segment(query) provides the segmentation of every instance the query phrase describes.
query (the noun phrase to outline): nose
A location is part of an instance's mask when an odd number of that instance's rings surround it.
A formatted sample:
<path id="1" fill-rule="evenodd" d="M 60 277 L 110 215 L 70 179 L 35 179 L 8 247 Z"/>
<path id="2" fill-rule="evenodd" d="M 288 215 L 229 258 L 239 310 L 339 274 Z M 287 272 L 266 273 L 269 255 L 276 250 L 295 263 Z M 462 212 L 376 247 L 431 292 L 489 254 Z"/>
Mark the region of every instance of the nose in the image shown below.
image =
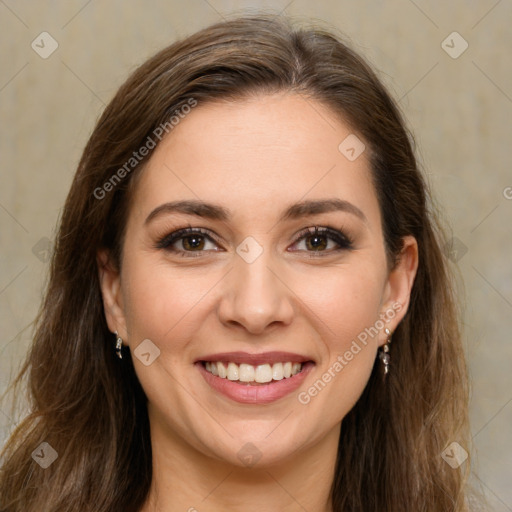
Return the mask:
<path id="1" fill-rule="evenodd" d="M 280 325 L 290 325 L 294 315 L 293 300 L 293 293 L 282 276 L 272 263 L 264 251 L 256 260 L 251 263 L 246 262 L 243 258 L 235 256 L 234 268 L 228 274 L 224 280 L 218 311 L 219 320 L 228 327 L 236 327 L 246 330 L 252 334 L 262 334 Z"/>

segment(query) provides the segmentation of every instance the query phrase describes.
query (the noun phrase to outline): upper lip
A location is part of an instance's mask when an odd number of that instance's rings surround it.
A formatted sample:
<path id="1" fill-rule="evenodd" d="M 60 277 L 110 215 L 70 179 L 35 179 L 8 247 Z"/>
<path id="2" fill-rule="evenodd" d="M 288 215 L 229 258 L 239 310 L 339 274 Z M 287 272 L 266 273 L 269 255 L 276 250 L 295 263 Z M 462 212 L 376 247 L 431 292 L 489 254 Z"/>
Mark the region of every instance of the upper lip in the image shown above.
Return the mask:
<path id="1" fill-rule="evenodd" d="M 205 361 L 213 361 L 232 362 L 238 364 L 249 364 L 253 365 L 270 364 L 281 362 L 291 362 L 302 363 L 312 361 L 311 358 L 294 353 L 281 351 L 275 351 L 260 353 L 249 353 L 241 351 L 234 352 L 229 352 L 217 353 L 203 356 L 197 359 L 196 362 Z"/>

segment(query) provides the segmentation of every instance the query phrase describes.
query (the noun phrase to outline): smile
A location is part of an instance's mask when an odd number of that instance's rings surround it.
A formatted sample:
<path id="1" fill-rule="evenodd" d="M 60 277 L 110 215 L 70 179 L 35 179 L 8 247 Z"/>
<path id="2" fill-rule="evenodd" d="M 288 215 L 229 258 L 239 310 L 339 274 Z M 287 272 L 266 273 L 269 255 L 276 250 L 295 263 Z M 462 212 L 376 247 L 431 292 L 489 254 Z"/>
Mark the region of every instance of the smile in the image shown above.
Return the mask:
<path id="1" fill-rule="evenodd" d="M 251 384 L 256 383 L 261 384 L 273 381 L 278 381 L 284 378 L 289 378 L 302 370 L 302 363 L 289 362 L 279 362 L 272 364 L 262 364 L 257 366 L 249 364 L 237 364 L 233 362 L 223 362 L 207 361 L 204 363 L 206 370 L 213 375 L 222 378 L 226 378 L 231 381 L 237 381 Z"/>
<path id="2" fill-rule="evenodd" d="M 211 354 L 195 361 L 195 365 L 211 389 L 215 392 L 236 402 L 248 404 L 267 404 L 281 399 L 297 390 L 309 373 L 315 366 L 315 362 L 303 356 L 286 352 L 270 352 L 262 354 L 251 354 L 240 352 L 231 352 L 219 354 Z"/>

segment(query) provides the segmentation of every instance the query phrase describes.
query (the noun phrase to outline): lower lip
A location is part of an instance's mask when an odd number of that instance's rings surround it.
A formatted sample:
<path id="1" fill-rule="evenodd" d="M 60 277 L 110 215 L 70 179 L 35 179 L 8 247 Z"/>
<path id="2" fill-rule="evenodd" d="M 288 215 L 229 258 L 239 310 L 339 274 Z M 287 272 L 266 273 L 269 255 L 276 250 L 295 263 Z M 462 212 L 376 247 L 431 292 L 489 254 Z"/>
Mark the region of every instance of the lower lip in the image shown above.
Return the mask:
<path id="1" fill-rule="evenodd" d="M 236 402 L 254 404 L 264 404 L 273 402 L 295 391 L 302 383 L 315 364 L 310 361 L 303 364 L 302 371 L 289 378 L 284 378 L 278 381 L 273 381 L 267 384 L 252 385 L 215 376 L 207 370 L 201 362 L 195 363 L 208 384 L 215 390 L 221 393 Z"/>

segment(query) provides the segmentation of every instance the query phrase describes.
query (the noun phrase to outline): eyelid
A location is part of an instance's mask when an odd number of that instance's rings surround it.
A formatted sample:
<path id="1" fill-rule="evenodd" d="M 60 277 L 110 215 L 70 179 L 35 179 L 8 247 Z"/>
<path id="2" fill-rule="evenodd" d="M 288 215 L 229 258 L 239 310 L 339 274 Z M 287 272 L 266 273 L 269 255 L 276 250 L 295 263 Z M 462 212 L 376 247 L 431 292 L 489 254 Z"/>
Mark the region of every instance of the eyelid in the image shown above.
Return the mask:
<path id="1" fill-rule="evenodd" d="M 303 240 L 308 236 L 320 235 L 321 236 L 326 236 L 332 240 L 334 240 L 338 247 L 334 249 L 321 251 L 292 251 L 295 252 L 305 252 L 311 255 L 329 255 L 343 251 L 347 251 L 353 249 L 354 240 L 346 233 L 344 229 L 339 229 L 328 226 L 314 226 L 312 227 L 308 227 L 300 231 L 296 236 L 292 246 L 295 245 Z"/>
<path id="2" fill-rule="evenodd" d="M 203 236 L 213 242 L 219 245 L 220 243 L 217 236 L 212 233 L 208 230 L 203 228 L 193 228 L 190 224 L 188 226 L 174 230 L 166 235 L 160 238 L 155 245 L 155 248 L 160 249 L 167 249 L 171 251 L 173 249 L 169 249 L 170 245 L 177 241 L 184 238 L 195 234 L 199 234 Z M 179 253 L 183 251 L 179 250 L 173 251 Z M 185 251 L 186 252 L 191 253 L 195 251 Z M 196 251 L 199 252 L 206 252 L 204 251 Z"/>
<path id="3" fill-rule="evenodd" d="M 303 240 L 308 235 L 318 235 L 327 236 L 337 243 L 338 248 L 325 251 L 292 251 L 295 252 L 304 252 L 314 254 L 330 254 L 345 250 L 350 250 L 353 246 L 353 239 L 342 229 L 337 229 L 330 226 L 311 226 L 301 230 L 294 236 L 294 240 L 292 246 Z M 200 254 L 207 251 L 184 251 L 180 249 L 171 249 L 170 246 L 174 243 L 188 236 L 196 234 L 203 236 L 218 245 L 221 245 L 218 237 L 209 230 L 204 228 L 195 228 L 190 225 L 186 227 L 177 229 L 159 239 L 155 245 L 155 248 L 162 249 L 182 255 L 186 254 L 191 255 L 195 253 Z"/>

